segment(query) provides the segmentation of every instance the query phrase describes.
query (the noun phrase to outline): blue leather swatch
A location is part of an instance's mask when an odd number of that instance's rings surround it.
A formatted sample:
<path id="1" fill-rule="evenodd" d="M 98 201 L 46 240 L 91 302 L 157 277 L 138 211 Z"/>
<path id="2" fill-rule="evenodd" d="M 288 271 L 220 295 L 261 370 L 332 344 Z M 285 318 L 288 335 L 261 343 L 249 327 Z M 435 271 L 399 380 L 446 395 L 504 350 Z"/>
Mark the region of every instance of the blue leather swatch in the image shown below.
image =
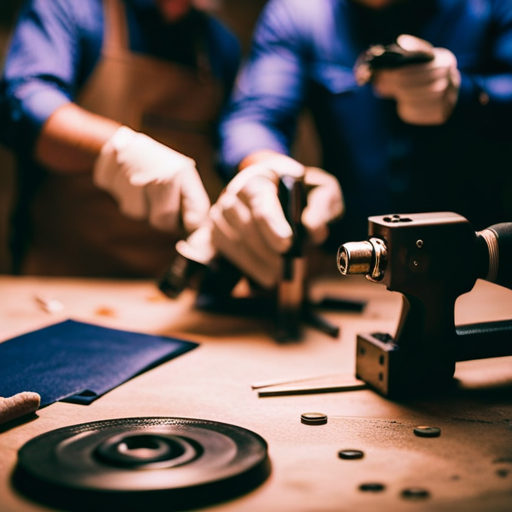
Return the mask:
<path id="1" fill-rule="evenodd" d="M 197 347 L 197 343 L 173 338 L 125 331 L 71 320 L 67 320 L 11 339 L 0 344 L 0 396 L 7 397 L 23 391 L 32 391 L 41 394 L 41 407 L 60 401 L 88 404 L 107 392 L 140 373 L 187 352 Z"/>

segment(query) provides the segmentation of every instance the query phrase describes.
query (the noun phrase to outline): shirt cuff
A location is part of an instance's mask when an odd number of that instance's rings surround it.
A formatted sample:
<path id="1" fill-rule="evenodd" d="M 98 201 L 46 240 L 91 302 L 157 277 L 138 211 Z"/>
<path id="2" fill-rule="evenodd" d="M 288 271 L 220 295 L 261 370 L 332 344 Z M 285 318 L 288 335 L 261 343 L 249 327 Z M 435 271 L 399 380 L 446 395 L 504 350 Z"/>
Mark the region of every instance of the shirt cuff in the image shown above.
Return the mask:
<path id="1" fill-rule="evenodd" d="M 35 130 L 39 131 L 50 116 L 52 114 L 60 107 L 65 104 L 70 103 L 70 98 L 66 96 L 63 92 L 57 89 L 49 88 L 28 92 L 23 101 L 25 115 Z"/>
<path id="2" fill-rule="evenodd" d="M 18 124 L 19 128 L 17 140 L 15 144 L 18 150 L 25 152 L 27 149 L 27 144 L 30 148 L 34 147 L 43 126 L 49 117 L 60 107 L 71 102 L 70 98 L 60 90 L 48 87 L 42 88 L 33 84 L 24 87 L 17 92 L 18 104 L 14 108 L 11 113 L 12 120 L 14 125 Z"/>

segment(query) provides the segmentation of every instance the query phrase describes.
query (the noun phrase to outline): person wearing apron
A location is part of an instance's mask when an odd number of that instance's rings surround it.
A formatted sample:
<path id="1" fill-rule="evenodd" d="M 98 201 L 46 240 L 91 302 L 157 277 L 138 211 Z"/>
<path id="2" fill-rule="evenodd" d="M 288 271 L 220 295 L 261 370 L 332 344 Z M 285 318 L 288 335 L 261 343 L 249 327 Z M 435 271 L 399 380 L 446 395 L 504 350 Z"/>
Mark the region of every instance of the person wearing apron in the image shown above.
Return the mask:
<path id="1" fill-rule="evenodd" d="M 174 253 L 175 242 L 199 226 L 223 185 L 215 167 L 215 130 L 217 121 L 235 75 L 239 57 L 238 42 L 225 27 L 208 15 L 194 8 L 192 0 L 91 0 L 68 3 L 58 0 L 50 7 L 41 0 L 31 0 L 21 14 L 7 61 L 3 90 L 25 98 L 24 111 L 50 109 L 33 140 L 35 166 L 20 175 L 20 199 L 15 217 L 14 262 L 22 274 L 115 277 L 154 277 L 168 265 Z M 28 39 L 27 31 L 36 16 L 45 27 L 51 39 L 54 23 L 72 20 L 76 25 L 70 33 L 67 50 L 56 47 L 56 59 L 62 50 L 75 55 L 74 83 L 62 85 L 73 101 L 55 100 L 55 92 L 49 92 L 39 106 L 15 86 L 16 60 Z M 97 23 L 94 8 L 104 19 L 100 55 L 86 80 L 77 85 L 88 53 L 94 50 L 91 24 Z M 181 31 L 171 57 L 154 49 L 165 31 Z M 8 109 L 13 125 L 20 116 L 12 105 Z M 21 167 L 30 168 L 31 161 L 18 152 Z M 57 75 L 48 80 L 49 88 L 60 87 Z M 38 41 L 32 32 L 31 47 Z M 131 49 L 132 44 L 139 45 L 137 52 Z M 23 87 L 31 87 L 28 79 Z"/>

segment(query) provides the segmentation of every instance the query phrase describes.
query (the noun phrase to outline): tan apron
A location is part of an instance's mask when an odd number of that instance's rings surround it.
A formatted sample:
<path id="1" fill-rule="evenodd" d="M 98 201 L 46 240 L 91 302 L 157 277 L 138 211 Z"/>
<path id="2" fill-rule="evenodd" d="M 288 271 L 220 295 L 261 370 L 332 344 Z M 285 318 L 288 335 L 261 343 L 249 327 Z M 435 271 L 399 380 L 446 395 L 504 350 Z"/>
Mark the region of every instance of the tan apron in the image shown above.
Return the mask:
<path id="1" fill-rule="evenodd" d="M 224 91 L 220 81 L 214 80 L 210 72 L 203 67 L 201 72 L 173 63 L 129 51 L 127 29 L 124 6 L 121 0 L 104 0 L 105 14 L 105 38 L 101 57 L 90 79 L 79 96 L 77 103 L 88 110 L 143 132 L 178 151 L 195 159 L 197 166 L 211 199 L 215 199 L 221 189 L 221 182 L 213 167 L 214 150 L 213 145 L 214 124 L 219 115 Z M 23 274 L 122 277 L 153 277 L 167 267 L 174 253 L 175 243 L 184 233 L 168 234 L 151 228 L 147 222 L 131 220 L 121 215 L 113 198 L 93 185 L 90 173 L 69 175 L 48 173 L 38 191 L 33 205 L 34 241 L 22 269 Z"/>

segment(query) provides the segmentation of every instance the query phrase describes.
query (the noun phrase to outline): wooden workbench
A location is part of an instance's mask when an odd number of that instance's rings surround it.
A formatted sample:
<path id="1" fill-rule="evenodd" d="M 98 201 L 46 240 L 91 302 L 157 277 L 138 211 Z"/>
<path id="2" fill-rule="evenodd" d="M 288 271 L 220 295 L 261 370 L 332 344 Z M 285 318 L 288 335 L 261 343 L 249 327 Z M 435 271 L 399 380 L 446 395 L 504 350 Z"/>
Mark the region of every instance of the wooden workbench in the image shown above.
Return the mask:
<path id="1" fill-rule="evenodd" d="M 259 398 L 250 385 L 259 381 L 341 373 L 353 375 L 356 332 L 394 332 L 400 309 L 401 297 L 360 277 L 328 279 L 314 284 L 313 294 L 369 301 L 363 312 L 325 312 L 324 316 L 342 326 L 338 340 L 308 328 L 303 343 L 279 345 L 268 335 L 267 326 L 256 320 L 208 314 L 193 309 L 194 293 L 186 292 L 176 300 L 163 299 L 152 282 L 0 277 L 0 341 L 68 318 L 128 330 L 179 337 L 199 342 L 200 347 L 128 381 L 87 406 L 59 402 L 40 410 L 32 421 L 0 427 L 0 512 L 31 512 L 49 510 L 18 495 L 10 486 L 10 476 L 16 463 L 17 451 L 27 440 L 50 430 L 83 422 L 127 417 L 160 416 L 199 418 L 234 424 L 254 431 L 268 441 L 272 470 L 266 483 L 243 497 L 207 509 L 226 512 L 421 511 L 512 511 L 512 357 L 458 363 L 456 374 L 463 389 L 446 397 L 396 403 L 367 390 L 284 397 Z M 457 323 L 510 319 L 512 315 L 512 291 L 479 281 L 472 292 L 460 298 L 455 309 Z M 327 413 L 329 420 L 325 426 L 309 426 L 300 423 L 301 412 Z M 51 314 L 42 309 L 35 296 L 53 297 L 63 304 L 62 312 Z M 412 433 L 416 425 L 440 426 L 442 433 L 439 438 L 419 438 Z M 403 498 L 400 492 L 412 486 L 429 490 L 430 498 L 414 501 Z M 340 460 L 338 450 L 349 448 L 365 451 L 363 460 Z M 385 491 L 374 493 L 361 492 L 359 485 L 372 482 L 383 483 Z"/>

